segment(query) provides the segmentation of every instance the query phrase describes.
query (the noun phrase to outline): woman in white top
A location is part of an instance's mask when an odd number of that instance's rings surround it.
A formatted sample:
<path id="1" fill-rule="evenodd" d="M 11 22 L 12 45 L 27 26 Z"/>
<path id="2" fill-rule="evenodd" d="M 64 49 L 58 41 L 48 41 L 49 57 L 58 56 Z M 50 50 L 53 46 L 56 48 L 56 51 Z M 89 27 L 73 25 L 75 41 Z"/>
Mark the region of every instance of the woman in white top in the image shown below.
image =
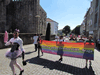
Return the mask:
<path id="1" fill-rule="evenodd" d="M 15 29 L 13 36 L 15 37 L 11 38 L 8 42 L 6 42 L 5 46 L 11 45 L 11 49 L 8 50 L 6 54 L 6 57 L 11 59 L 10 66 L 12 70 L 13 74 L 14 75 L 16 75 L 14 65 L 16 65 L 16 68 L 17 66 L 20 71 L 20 74 L 18 75 L 22 75 L 22 74 L 24 71 L 25 70 L 21 68 L 21 67 L 17 62 L 17 58 L 22 56 L 22 60 L 24 61 L 24 55 L 23 42 L 21 38 L 19 36 L 19 30 Z M 19 48 L 20 46 L 20 50 Z"/>

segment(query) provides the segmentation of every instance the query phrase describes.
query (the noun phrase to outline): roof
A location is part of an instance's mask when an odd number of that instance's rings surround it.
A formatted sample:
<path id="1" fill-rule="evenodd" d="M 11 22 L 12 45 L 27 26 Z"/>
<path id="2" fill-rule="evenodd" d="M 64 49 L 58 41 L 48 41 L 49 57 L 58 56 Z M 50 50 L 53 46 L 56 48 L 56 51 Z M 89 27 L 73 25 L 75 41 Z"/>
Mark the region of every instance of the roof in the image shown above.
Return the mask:
<path id="1" fill-rule="evenodd" d="M 86 17 L 90 10 L 90 6 L 86 13 L 84 17 Z"/>
<path id="2" fill-rule="evenodd" d="M 49 22 L 54 22 L 59 23 L 49 18 L 47 18 L 46 21 Z"/>
<path id="3" fill-rule="evenodd" d="M 64 29 L 60 29 L 57 31 L 62 31 Z"/>

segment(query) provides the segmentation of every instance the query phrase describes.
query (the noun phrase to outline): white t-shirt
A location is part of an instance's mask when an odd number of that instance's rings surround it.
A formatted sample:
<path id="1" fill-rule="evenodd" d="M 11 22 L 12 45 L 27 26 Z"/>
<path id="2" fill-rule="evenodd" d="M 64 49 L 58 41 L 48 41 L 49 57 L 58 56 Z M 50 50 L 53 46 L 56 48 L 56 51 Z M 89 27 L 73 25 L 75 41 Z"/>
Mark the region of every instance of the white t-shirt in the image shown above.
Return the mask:
<path id="1" fill-rule="evenodd" d="M 65 40 L 63 39 L 58 39 L 59 42 L 65 42 Z"/>
<path id="2" fill-rule="evenodd" d="M 34 43 L 32 44 L 39 44 L 37 43 L 38 37 L 39 36 L 34 36 L 33 39 L 34 39 Z"/>
<path id="3" fill-rule="evenodd" d="M 55 36 L 55 40 L 56 42 L 58 38 L 59 40 L 59 36 Z"/>
<path id="4" fill-rule="evenodd" d="M 14 43 L 18 43 L 20 46 L 21 51 L 25 50 L 23 48 L 23 42 L 21 38 L 19 37 L 16 38 L 12 38 L 4 45 L 6 46 L 10 45 L 12 43 L 13 44 Z"/>
<path id="5" fill-rule="evenodd" d="M 55 36 L 55 39 L 59 39 L 59 36 Z"/>

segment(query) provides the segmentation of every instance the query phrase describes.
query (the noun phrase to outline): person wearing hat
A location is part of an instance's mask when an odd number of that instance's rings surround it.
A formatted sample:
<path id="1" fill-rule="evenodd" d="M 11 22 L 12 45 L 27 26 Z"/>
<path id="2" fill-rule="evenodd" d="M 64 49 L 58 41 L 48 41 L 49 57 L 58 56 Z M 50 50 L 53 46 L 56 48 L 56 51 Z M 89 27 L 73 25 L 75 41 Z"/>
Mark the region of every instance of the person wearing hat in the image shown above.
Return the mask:
<path id="1" fill-rule="evenodd" d="M 89 39 L 84 42 L 88 42 L 91 43 L 95 41 L 92 40 L 92 36 L 90 35 L 89 34 Z"/>
<path id="2" fill-rule="evenodd" d="M 11 45 L 11 49 L 9 49 L 6 53 L 6 57 L 11 59 L 10 66 L 13 73 L 13 75 L 16 75 L 15 70 L 14 64 L 15 66 L 16 64 L 16 68 L 17 66 L 20 71 L 20 74 L 18 75 L 22 75 L 23 71 L 24 73 L 24 69 L 22 69 L 22 68 L 17 62 L 17 58 L 22 56 L 23 63 L 24 61 L 24 51 L 25 53 L 23 46 L 23 41 L 19 36 L 19 30 L 17 29 L 16 28 L 13 34 L 14 37 L 9 40 L 9 41 L 5 43 L 5 46 Z"/>

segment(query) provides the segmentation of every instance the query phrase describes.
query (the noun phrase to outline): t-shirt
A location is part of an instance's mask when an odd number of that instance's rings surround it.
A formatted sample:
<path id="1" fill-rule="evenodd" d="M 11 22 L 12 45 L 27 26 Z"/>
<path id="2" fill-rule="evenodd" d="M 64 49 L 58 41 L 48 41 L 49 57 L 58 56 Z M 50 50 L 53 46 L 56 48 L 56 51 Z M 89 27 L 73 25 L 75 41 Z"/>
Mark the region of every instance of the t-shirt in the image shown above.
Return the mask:
<path id="1" fill-rule="evenodd" d="M 84 42 L 84 39 L 79 39 L 80 42 Z"/>
<path id="2" fill-rule="evenodd" d="M 39 44 L 37 43 L 38 37 L 39 36 L 34 36 L 33 39 L 34 39 L 34 43 L 32 44 Z"/>
<path id="3" fill-rule="evenodd" d="M 59 36 L 55 36 L 55 39 L 59 39 Z"/>
<path id="4" fill-rule="evenodd" d="M 40 41 L 41 39 L 38 38 L 37 43 L 38 41 L 38 48 L 41 48 Z"/>
<path id="5" fill-rule="evenodd" d="M 58 39 L 59 42 L 64 42 L 64 39 Z"/>
<path id="6" fill-rule="evenodd" d="M 59 40 L 59 36 L 55 36 L 55 40 L 56 42 L 58 38 Z"/>
<path id="7" fill-rule="evenodd" d="M 95 41 L 91 40 L 86 40 L 86 42 L 87 42 L 91 43 Z"/>

